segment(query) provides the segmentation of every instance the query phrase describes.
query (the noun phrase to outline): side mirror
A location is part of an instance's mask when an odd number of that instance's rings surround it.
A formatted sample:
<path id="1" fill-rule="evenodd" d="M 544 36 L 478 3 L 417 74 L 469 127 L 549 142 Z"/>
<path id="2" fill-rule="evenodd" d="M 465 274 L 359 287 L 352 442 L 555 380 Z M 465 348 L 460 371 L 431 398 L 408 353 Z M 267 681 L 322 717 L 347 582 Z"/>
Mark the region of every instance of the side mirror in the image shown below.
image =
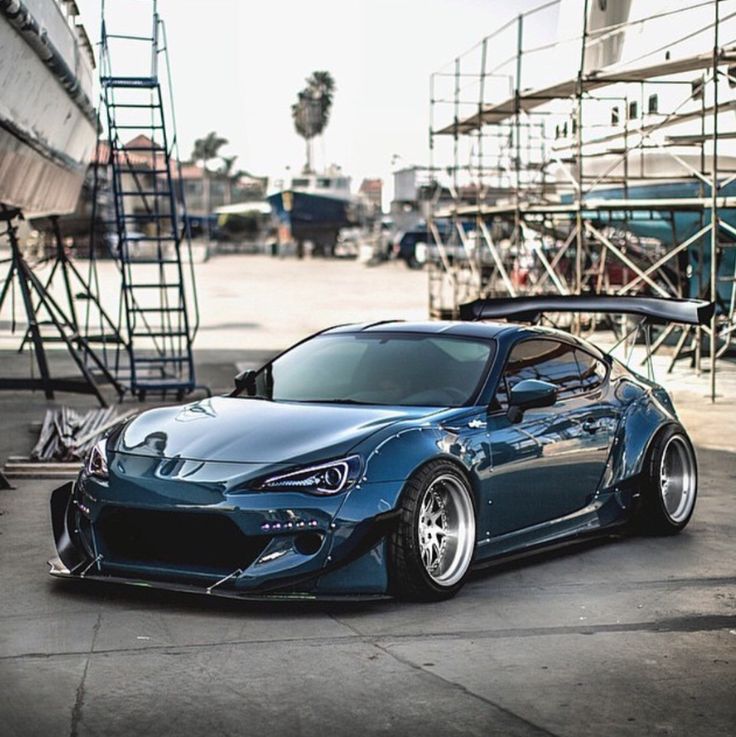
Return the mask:
<path id="1" fill-rule="evenodd" d="M 253 369 L 247 369 L 236 375 L 234 379 L 236 394 L 244 391 L 247 395 L 251 396 L 255 395 L 256 389 L 256 379 L 257 371 Z"/>
<path id="2" fill-rule="evenodd" d="M 532 379 L 528 379 L 520 382 L 513 387 L 510 392 L 508 417 L 513 422 L 519 422 L 525 411 L 532 408 L 539 408 L 555 405 L 558 387 L 548 382 Z"/>

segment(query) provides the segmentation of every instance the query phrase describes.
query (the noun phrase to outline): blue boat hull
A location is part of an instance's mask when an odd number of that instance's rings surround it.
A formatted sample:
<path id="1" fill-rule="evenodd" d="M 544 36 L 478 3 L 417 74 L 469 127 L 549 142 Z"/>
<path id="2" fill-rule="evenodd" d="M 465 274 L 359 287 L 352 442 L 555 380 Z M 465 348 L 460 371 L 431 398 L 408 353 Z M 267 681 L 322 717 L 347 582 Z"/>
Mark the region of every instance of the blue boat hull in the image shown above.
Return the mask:
<path id="1" fill-rule="evenodd" d="M 274 194 L 267 198 L 282 227 L 287 229 L 289 237 L 296 241 L 310 240 L 319 245 L 333 245 L 341 228 L 353 224 L 349 214 L 350 203 L 346 200 L 296 191 L 287 191 Z"/>

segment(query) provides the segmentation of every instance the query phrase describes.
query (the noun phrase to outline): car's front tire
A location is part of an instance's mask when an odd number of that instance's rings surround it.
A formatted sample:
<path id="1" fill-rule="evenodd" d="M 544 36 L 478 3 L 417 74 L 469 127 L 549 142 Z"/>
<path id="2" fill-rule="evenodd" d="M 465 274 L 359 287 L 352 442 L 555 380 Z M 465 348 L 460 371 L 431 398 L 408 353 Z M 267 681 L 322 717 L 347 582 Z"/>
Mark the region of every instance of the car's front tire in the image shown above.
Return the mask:
<path id="1" fill-rule="evenodd" d="M 435 461 L 421 468 L 407 480 L 402 496 L 398 527 L 389 539 L 388 554 L 390 586 L 391 593 L 398 598 L 423 601 L 438 601 L 453 597 L 461 588 L 466 578 L 474 554 L 476 534 L 475 509 L 469 482 L 454 464 L 444 461 Z"/>
<path id="2" fill-rule="evenodd" d="M 697 495 L 697 466 L 694 449 L 685 431 L 680 425 L 672 424 L 661 429 L 655 437 L 649 451 L 642 476 L 641 501 L 636 517 L 639 530 L 646 534 L 669 535 L 678 533 L 687 525 L 693 513 Z"/>

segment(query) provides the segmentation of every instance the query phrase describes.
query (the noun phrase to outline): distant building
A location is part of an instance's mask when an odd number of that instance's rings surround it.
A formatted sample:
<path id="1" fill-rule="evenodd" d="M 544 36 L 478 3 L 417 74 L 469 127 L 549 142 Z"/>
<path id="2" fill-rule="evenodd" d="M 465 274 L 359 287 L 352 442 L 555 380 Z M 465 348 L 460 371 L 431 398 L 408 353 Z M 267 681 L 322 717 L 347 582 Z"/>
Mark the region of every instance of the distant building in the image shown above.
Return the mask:
<path id="1" fill-rule="evenodd" d="M 391 218 L 398 230 L 408 230 L 425 220 L 428 215 L 431 178 L 427 167 L 411 166 L 397 170 L 393 173 L 394 183 L 394 197 L 390 206 Z"/>
<path id="2" fill-rule="evenodd" d="M 219 171 L 208 171 L 205 176 L 205 168 L 196 163 L 182 162 L 178 170 L 176 163 L 172 161 L 174 185 L 178 201 L 184 199 L 187 210 L 190 214 L 201 217 L 207 214 L 207 190 L 209 186 L 209 215 L 213 214 L 217 208 L 239 202 L 262 199 L 265 195 L 267 179 L 240 172 L 229 174 Z M 163 155 L 158 153 L 152 154 L 145 151 L 136 150 L 124 155 L 134 157 L 137 162 L 135 166 L 143 165 L 151 169 L 162 169 Z M 124 146 L 132 149 L 157 148 L 146 135 L 138 135 Z M 158 173 L 159 180 L 166 176 Z"/>
<path id="3" fill-rule="evenodd" d="M 183 192 L 189 214 L 202 216 L 206 214 L 207 206 L 207 186 L 209 186 L 209 210 L 210 214 L 220 207 L 236 203 L 263 199 L 266 192 L 267 178 L 254 176 L 246 173 L 240 173 L 234 177 L 220 172 L 208 171 L 206 178 L 204 168 L 198 164 L 186 163 L 181 166 L 181 181 L 179 185 L 179 191 Z"/>
<path id="4" fill-rule="evenodd" d="M 395 171 L 393 175 L 394 179 L 394 202 L 405 203 L 414 203 L 418 201 L 420 187 L 428 183 L 428 171 L 426 167 L 414 166 L 410 166 Z"/>
<path id="5" fill-rule="evenodd" d="M 181 163 L 179 168 L 174 160 L 170 161 L 174 190 L 180 211 L 183 197 L 189 214 L 201 219 L 206 213 L 206 184 L 210 187 L 209 214 L 214 219 L 217 208 L 228 205 L 261 200 L 265 197 L 267 179 L 240 172 L 231 175 L 210 171 L 206 179 L 203 167 L 192 163 Z M 100 234 L 114 231 L 114 206 L 110 165 L 112 155 L 107 141 L 98 141 L 96 155 L 90 165 L 75 212 L 61 218 L 62 233 L 73 238 L 81 253 L 86 249 L 89 237 L 93 195 L 96 189 L 97 206 L 95 230 Z M 132 194 L 138 191 L 166 191 L 165 174 L 165 160 L 163 149 L 145 135 L 138 135 L 117 152 L 118 163 L 123 170 L 120 175 L 120 186 L 127 194 L 126 206 L 131 214 L 143 216 L 149 214 L 149 205 L 145 196 Z M 135 228 L 145 231 L 147 226 L 146 217 L 136 220 Z M 36 227 L 45 232 L 45 223 L 39 222 Z"/>
<path id="6" fill-rule="evenodd" d="M 359 191 L 365 198 L 373 210 L 380 213 L 382 209 L 382 195 L 383 183 L 380 178 L 365 178 L 360 185 Z"/>

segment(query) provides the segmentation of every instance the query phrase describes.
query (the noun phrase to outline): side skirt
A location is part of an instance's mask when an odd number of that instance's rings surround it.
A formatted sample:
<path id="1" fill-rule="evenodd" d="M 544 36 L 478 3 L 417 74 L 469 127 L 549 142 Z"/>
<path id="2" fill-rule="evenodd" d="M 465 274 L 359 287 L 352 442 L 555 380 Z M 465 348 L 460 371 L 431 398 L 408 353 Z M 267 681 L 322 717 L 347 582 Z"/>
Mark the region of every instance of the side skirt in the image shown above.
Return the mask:
<path id="1" fill-rule="evenodd" d="M 630 494 L 623 495 L 618 492 L 610 492 L 599 496 L 587 506 L 567 516 L 501 535 L 477 541 L 474 567 L 498 560 L 571 544 L 583 539 L 610 534 L 617 529 L 625 527 L 629 521 L 632 512 Z"/>

